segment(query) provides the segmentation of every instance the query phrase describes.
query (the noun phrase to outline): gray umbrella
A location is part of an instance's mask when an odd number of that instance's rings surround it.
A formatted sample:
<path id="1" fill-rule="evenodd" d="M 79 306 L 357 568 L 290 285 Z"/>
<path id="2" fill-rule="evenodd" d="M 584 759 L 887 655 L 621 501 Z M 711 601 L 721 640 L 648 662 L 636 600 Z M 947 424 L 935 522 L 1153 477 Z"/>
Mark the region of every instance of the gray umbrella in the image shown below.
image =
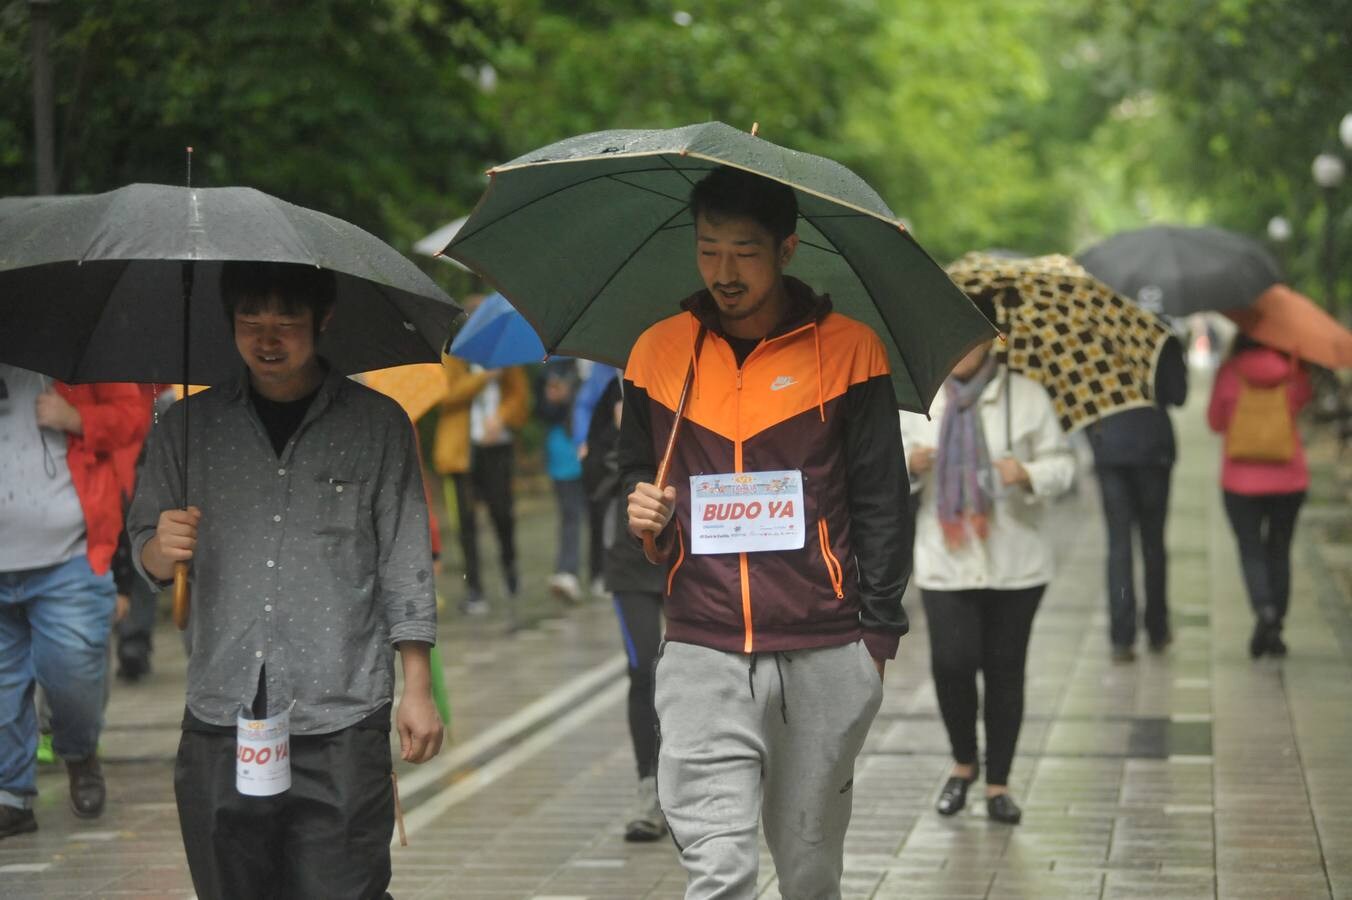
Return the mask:
<path id="1" fill-rule="evenodd" d="M 218 383 L 241 370 L 217 289 L 221 262 L 231 259 L 308 264 L 332 270 L 338 282 L 334 320 L 318 351 L 341 372 L 351 373 L 406 363 L 437 361 L 459 309 L 419 268 L 379 239 L 341 219 L 291 204 L 249 188 L 196 188 L 135 184 L 102 194 L 43 198 L 7 198 L 0 207 L 0 360 L 70 382 L 115 381 Z M 189 318 L 190 340 L 185 348 L 185 315 Z M 185 278 L 190 279 L 190 300 L 185 305 Z"/>
<path id="2" fill-rule="evenodd" d="M 460 309 L 417 267 L 378 238 L 342 220 L 291 204 L 249 188 L 198 188 L 135 184 L 102 194 L 44 198 L 9 198 L 0 209 L 0 361 L 47 374 L 66 382 L 123 381 L 213 385 L 243 370 L 218 291 L 221 264 L 227 260 L 263 261 L 310 265 L 334 271 L 337 293 L 333 319 L 318 348 L 321 355 L 344 374 L 408 363 L 437 361 Z M 180 628 L 186 627 L 189 605 L 187 564 L 175 565 L 174 618 Z M 185 404 L 183 506 L 189 504 L 187 479 L 188 433 Z"/>
<path id="3" fill-rule="evenodd" d="M 1153 226 L 1117 234 L 1075 255 L 1078 262 L 1094 276 L 1149 311 L 1176 317 L 1204 311 L 1222 311 L 1251 305 L 1268 287 L 1283 280 L 1279 264 L 1261 244 L 1242 235 L 1212 227 Z"/>

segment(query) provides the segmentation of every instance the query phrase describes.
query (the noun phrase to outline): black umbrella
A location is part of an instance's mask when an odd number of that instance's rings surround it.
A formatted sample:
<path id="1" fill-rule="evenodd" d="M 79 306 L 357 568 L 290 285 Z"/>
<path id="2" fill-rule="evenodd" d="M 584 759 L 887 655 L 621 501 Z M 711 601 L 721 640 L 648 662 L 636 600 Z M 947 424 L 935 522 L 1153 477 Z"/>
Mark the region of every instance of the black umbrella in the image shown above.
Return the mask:
<path id="1" fill-rule="evenodd" d="M 1221 311 L 1250 305 L 1269 287 L 1283 280 L 1279 264 L 1261 244 L 1242 235 L 1212 227 L 1153 226 L 1117 234 L 1080 252 L 1075 258 L 1085 269 L 1119 293 L 1130 297 L 1150 312 L 1178 316 L 1207 311 Z"/>
<path id="2" fill-rule="evenodd" d="M 115 381 L 214 384 L 236 375 L 242 368 L 217 289 L 221 264 L 226 260 L 265 261 L 311 265 L 335 272 L 337 297 L 332 321 L 317 350 L 333 366 L 345 374 L 408 363 L 437 361 L 460 309 L 423 272 L 383 241 L 340 219 L 291 204 L 249 188 L 196 188 L 135 184 L 102 194 L 44 198 L 9 198 L 0 209 L 0 361 L 44 373 L 67 382 Z"/>

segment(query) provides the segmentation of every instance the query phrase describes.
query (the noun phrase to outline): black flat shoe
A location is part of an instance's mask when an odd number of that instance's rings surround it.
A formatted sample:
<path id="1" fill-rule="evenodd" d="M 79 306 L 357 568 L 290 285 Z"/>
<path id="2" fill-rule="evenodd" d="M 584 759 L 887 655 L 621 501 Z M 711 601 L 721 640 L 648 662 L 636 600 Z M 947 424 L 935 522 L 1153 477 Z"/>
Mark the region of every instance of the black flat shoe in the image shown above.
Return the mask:
<path id="1" fill-rule="evenodd" d="M 957 776 L 950 776 L 941 790 L 936 806 L 936 810 L 940 815 L 947 816 L 955 815 L 965 807 L 967 790 L 976 780 L 978 773 L 974 772 L 973 776 L 967 779 Z"/>
<path id="2" fill-rule="evenodd" d="M 1280 631 L 1272 631 L 1267 638 L 1266 649 L 1271 656 L 1278 657 L 1285 657 L 1288 652 L 1288 648 L 1281 636 Z"/>
<path id="3" fill-rule="evenodd" d="M 1248 649 L 1250 657 L 1254 659 L 1260 658 L 1268 649 L 1268 643 L 1269 639 L 1266 626 L 1259 621 L 1255 626 L 1249 642 Z"/>
<path id="4" fill-rule="evenodd" d="M 1006 792 L 986 799 L 988 819 L 1011 825 L 1018 825 L 1021 820 L 1022 812 L 1020 808 Z"/>

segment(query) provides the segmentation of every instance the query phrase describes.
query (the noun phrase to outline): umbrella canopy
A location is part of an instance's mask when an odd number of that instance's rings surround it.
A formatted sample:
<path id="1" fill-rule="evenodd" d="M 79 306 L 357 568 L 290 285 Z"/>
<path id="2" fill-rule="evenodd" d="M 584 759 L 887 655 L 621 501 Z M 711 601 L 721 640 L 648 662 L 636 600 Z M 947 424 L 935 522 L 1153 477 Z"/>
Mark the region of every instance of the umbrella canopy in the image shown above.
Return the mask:
<path id="1" fill-rule="evenodd" d="M 1139 406 L 1151 406 L 1156 363 L 1171 333 L 1161 320 L 1105 286 L 1068 257 L 1057 255 L 1018 259 L 972 253 L 965 256 L 947 268 L 951 277 L 970 297 L 993 293 L 998 320 L 1006 336 L 1005 358 L 1009 368 L 1041 383 L 1051 397 L 1063 429 L 1070 433 L 1112 413 Z"/>
<path id="2" fill-rule="evenodd" d="M 453 341 L 449 350 L 450 354 L 490 369 L 539 362 L 545 358 L 545 349 L 539 337 L 524 317 L 499 292 L 486 297 L 470 317 Z"/>
<path id="3" fill-rule="evenodd" d="M 1352 368 L 1352 332 L 1308 298 L 1283 284 L 1276 284 L 1263 293 L 1256 302 L 1246 308 L 1228 311 L 1226 315 L 1234 321 L 1245 334 L 1267 345 L 1329 369 Z"/>
<path id="4" fill-rule="evenodd" d="M 492 169 L 489 189 L 445 251 L 491 281 L 533 325 L 547 351 L 622 366 L 637 336 L 653 323 L 678 311 L 679 300 L 703 287 L 695 262 L 695 239 L 687 201 L 692 186 L 714 168 L 727 164 L 792 186 L 799 205 L 799 247 L 787 272 L 831 297 L 836 309 L 873 327 L 888 349 L 900 407 L 923 412 L 952 366 L 972 346 L 991 335 L 990 326 L 904 228 L 879 196 L 849 169 L 827 159 L 786 149 L 718 122 L 658 131 L 609 131 L 569 138 Z"/>
<path id="5" fill-rule="evenodd" d="M 386 243 L 345 221 L 245 188 L 196 188 L 135 184 L 102 194 L 47 198 L 0 208 L 0 360 L 71 382 L 124 381 L 217 383 L 241 371 L 218 291 L 220 265 L 228 259 L 309 264 L 334 271 L 338 297 L 332 322 L 319 344 L 319 352 L 341 372 L 351 373 L 409 362 L 437 362 L 459 307 L 423 273 Z M 190 371 L 185 372 L 184 313 L 190 317 Z M 192 294 L 186 306 L 183 295 L 185 266 L 190 268 Z"/>
<path id="6" fill-rule="evenodd" d="M 412 421 L 416 422 L 448 395 L 448 387 L 444 371 L 440 363 L 423 363 L 388 368 L 364 373 L 362 379 L 367 386 L 391 397 L 401 406 Z"/>
<path id="7" fill-rule="evenodd" d="M 1118 292 L 1136 300 L 1145 310 L 1177 317 L 1205 311 L 1222 311 L 1248 305 L 1272 285 L 1282 280 L 1280 266 L 1261 244 L 1242 235 L 1212 227 L 1155 226 L 1119 233 L 1079 253 L 1076 258 L 1086 270 Z"/>
<path id="8" fill-rule="evenodd" d="M 415 252 L 435 258 L 465 271 L 469 271 L 463 264 L 447 256 L 442 255 L 442 250 L 455 236 L 467 220 L 469 216 L 462 216 L 436 229 L 414 243 L 413 248 Z"/>

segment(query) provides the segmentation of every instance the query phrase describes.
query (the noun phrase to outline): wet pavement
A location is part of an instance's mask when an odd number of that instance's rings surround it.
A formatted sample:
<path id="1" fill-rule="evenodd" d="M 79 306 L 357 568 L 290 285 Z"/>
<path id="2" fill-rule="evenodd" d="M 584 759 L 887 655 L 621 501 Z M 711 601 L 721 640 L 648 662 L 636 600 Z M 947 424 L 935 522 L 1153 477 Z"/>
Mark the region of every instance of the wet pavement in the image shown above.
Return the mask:
<path id="1" fill-rule="evenodd" d="M 1026 720 L 1010 784 L 1025 813 L 1019 828 L 989 823 L 979 802 L 951 820 L 937 816 L 932 805 L 951 762 L 928 671 L 928 650 L 919 601 L 907 598 L 916 628 L 887 672 L 885 701 L 858 766 L 854 817 L 847 843 L 845 896 L 853 898 L 1274 898 L 1352 898 L 1352 509 L 1348 503 L 1352 477 L 1324 443 L 1312 447 L 1317 480 L 1298 532 L 1287 660 L 1250 661 L 1246 649 L 1251 620 L 1217 486 L 1218 446 L 1201 424 L 1202 388 L 1192 406 L 1177 416 L 1184 453 L 1175 473 L 1170 530 L 1173 645 L 1118 666 L 1109 661 L 1097 491 L 1090 477 L 1062 504 L 1061 568 L 1039 611 L 1030 652 Z M 453 700 L 452 742 L 431 765 L 399 768 L 410 843 L 394 849 L 394 897 L 557 899 L 682 898 L 685 879 L 670 842 L 626 845 L 619 828 L 634 791 L 634 764 L 625 729 L 623 664 L 613 612 L 603 600 L 563 609 L 543 592 L 548 559 L 526 571 L 527 596 L 508 623 L 505 611 L 477 620 L 446 611 L 441 647 Z M 41 771 L 38 833 L 0 841 L 0 897 L 192 897 L 172 797 L 172 764 L 182 706 L 183 655 L 175 632 L 158 633 L 154 673 L 139 685 L 114 687 L 103 744 L 110 793 L 107 814 L 95 822 L 78 821 L 68 809 L 64 773 L 57 767 Z M 544 500 L 522 503 L 522 547 L 550 547 L 551 514 Z M 777 898 L 772 862 L 762 850 L 762 895 Z"/>

